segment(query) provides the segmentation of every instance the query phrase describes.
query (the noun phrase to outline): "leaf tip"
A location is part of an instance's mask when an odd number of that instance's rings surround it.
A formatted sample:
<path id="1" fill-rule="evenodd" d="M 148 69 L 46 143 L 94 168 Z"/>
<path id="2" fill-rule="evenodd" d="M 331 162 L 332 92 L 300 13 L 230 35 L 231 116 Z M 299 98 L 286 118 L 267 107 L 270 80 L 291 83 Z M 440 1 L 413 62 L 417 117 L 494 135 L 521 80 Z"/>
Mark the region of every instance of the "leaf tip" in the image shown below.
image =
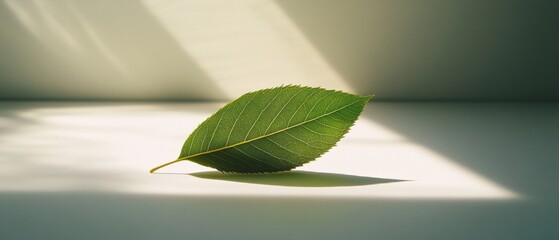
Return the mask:
<path id="1" fill-rule="evenodd" d="M 373 97 L 376 97 L 374 96 L 376 95 L 373 94 L 369 95 L 361 96 L 361 98 L 365 104 L 369 102 Z"/>

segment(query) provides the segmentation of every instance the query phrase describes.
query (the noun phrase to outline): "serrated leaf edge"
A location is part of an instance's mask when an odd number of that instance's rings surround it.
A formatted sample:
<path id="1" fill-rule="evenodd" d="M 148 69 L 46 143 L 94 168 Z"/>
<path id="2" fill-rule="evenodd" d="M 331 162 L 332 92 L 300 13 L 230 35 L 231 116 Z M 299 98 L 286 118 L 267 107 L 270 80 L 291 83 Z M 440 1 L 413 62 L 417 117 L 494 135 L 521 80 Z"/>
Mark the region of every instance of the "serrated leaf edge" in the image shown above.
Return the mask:
<path id="1" fill-rule="evenodd" d="M 152 173 L 161 168 L 178 162 L 187 160 L 191 158 L 208 154 L 220 151 L 242 145 L 283 132 L 288 130 L 305 124 L 330 115 L 342 110 L 352 105 L 361 101 L 368 102 L 375 95 L 367 95 L 365 96 L 360 96 L 359 95 L 360 99 L 353 102 L 344 106 L 333 111 L 302 122 L 286 128 L 251 139 L 247 141 L 244 141 L 230 145 L 204 152 L 191 155 L 184 157 L 178 158 L 172 161 L 158 166 L 150 170 L 149 172 Z M 334 93 L 338 93 L 349 94 L 342 91 L 336 90 L 329 90 L 319 87 L 303 87 L 299 85 L 294 85 L 290 84 L 285 86 L 284 85 L 273 88 L 266 89 L 262 89 L 257 91 L 247 93 L 244 95 L 251 94 L 261 92 L 267 90 L 285 87 L 299 87 L 309 89 L 325 90 Z M 355 123 L 355 122 L 347 128 L 341 135 L 340 141 L 345 135 Z M 307 162 L 302 164 L 286 170 L 284 171 L 289 171 L 294 168 L 301 166 L 307 163 Z M 243 172 L 225 171 L 220 172 L 237 173 L 241 173 Z M 263 172 L 251 172 L 254 173 L 270 173 L 263 170 Z M 230 102 L 223 107 L 224 108 L 233 103 L 234 102 Z M 323 153 L 314 159 L 320 158 L 326 151 Z M 332 146 L 332 148 L 335 147 L 337 143 Z M 363 107 L 367 106 L 365 103 Z M 362 109 L 359 114 L 364 110 Z"/>

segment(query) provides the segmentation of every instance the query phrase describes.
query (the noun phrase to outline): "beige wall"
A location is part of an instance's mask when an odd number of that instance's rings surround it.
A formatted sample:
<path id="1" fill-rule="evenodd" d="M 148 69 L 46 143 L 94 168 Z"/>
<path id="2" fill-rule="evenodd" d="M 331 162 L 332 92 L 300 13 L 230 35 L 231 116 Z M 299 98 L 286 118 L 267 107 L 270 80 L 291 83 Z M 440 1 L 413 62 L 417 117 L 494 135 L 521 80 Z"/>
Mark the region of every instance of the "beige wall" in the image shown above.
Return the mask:
<path id="1" fill-rule="evenodd" d="M 0 99 L 62 99 L 209 100 L 230 99 L 252 89 L 291 83 L 337 88 L 364 94 L 374 93 L 382 100 L 559 100 L 559 35 L 557 15 L 559 4 L 553 1 L 469 1 L 355 0 L 341 1 L 337 0 L 305 1 L 297 0 L 181 1 L 177 0 L 111 1 L 62 0 L 58 1 L 23 0 L 0 0 Z"/>

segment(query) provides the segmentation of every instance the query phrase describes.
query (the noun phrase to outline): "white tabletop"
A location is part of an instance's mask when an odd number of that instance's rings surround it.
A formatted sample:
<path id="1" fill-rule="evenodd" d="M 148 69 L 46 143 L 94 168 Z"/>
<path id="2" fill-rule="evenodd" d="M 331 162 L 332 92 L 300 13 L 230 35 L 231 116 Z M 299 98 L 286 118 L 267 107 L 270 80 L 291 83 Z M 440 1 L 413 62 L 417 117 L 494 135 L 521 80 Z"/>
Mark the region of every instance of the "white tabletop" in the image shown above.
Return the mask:
<path id="1" fill-rule="evenodd" d="M 343 236 L 365 238 L 376 236 L 433 239 L 433 230 L 442 231 L 441 237 L 460 233 L 464 224 L 471 224 L 471 229 L 486 228 L 487 216 L 493 216 L 495 221 L 507 221 L 511 218 L 524 219 L 470 235 L 477 238 L 501 236 L 522 237 L 535 229 L 511 229 L 510 235 L 503 230 L 529 223 L 534 219 L 546 219 L 559 209 L 551 202 L 559 196 L 550 186 L 557 177 L 558 163 L 559 109 L 557 104 L 451 103 L 378 103 L 369 105 L 354 127 L 338 145 L 322 157 L 291 172 L 271 174 L 247 175 L 226 174 L 186 161 L 161 169 L 158 174 L 148 174 L 150 168 L 176 158 L 186 137 L 202 121 L 224 103 L 106 103 L 2 102 L 0 106 L 0 219 L 0 234 L 12 239 L 52 238 L 59 239 L 88 236 L 93 239 L 122 238 L 176 238 L 192 236 L 215 238 L 288 238 L 292 236 L 336 239 Z M 538 223 L 540 233 L 550 234 L 556 223 Z M 408 226 L 409 232 L 395 230 L 399 224 Z M 42 226 L 34 230 L 25 230 L 29 224 Z"/>

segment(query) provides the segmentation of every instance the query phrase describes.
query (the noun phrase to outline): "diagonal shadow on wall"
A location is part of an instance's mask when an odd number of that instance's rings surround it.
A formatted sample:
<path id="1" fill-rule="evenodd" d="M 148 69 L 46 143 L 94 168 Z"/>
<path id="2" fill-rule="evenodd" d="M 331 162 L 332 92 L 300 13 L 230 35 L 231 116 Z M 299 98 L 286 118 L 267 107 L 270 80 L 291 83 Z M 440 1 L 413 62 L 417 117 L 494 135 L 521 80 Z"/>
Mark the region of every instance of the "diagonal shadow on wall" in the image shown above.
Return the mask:
<path id="1" fill-rule="evenodd" d="M 276 0 L 277 4 L 326 60 L 358 93 L 365 94 L 375 93 L 378 100 L 526 100 L 559 100 L 559 40 L 559 28 L 555 27 L 558 2 L 544 2 L 511 1 L 501 2 L 477 0 L 464 2 L 431 0 L 427 1 L 405 1 L 352 0 L 348 1 L 326 0 L 320 2 L 320 7 L 313 1 Z"/>

